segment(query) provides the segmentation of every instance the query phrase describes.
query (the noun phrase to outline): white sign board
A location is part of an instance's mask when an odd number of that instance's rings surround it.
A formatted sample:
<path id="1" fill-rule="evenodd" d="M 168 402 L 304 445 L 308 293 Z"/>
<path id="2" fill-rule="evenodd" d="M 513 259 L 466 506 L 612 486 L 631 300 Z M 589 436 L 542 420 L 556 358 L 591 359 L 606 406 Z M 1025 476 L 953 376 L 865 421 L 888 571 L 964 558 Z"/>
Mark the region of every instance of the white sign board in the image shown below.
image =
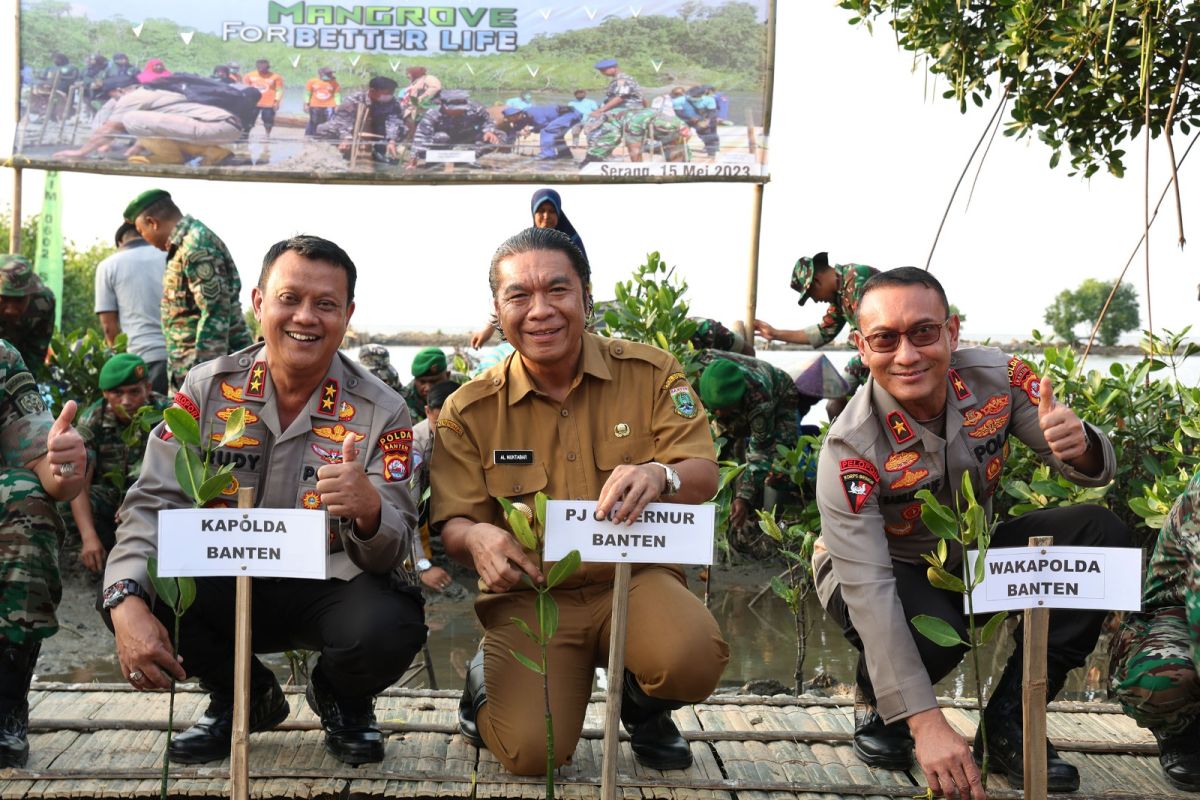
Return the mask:
<path id="1" fill-rule="evenodd" d="M 715 506 L 649 503 L 632 525 L 614 523 L 594 516 L 597 501 L 548 501 L 546 516 L 545 557 L 547 561 L 559 561 L 572 550 L 578 550 L 583 562 L 604 563 L 655 563 L 708 565 L 712 563 L 715 522 Z"/>
<path id="2" fill-rule="evenodd" d="M 470 163 L 472 164 L 476 162 L 476 154 L 474 150 L 461 150 L 449 149 L 443 150 L 427 149 L 425 159 L 427 163 Z"/>
<path id="3" fill-rule="evenodd" d="M 998 548 L 987 551 L 984 581 L 973 591 L 972 602 L 976 613 L 1035 608 L 1103 609 L 1136 611 L 1141 609 L 1141 551 L 1137 548 L 1101 548 L 1050 546 Z M 979 551 L 968 551 L 966 564 L 975 565 Z"/>
<path id="4" fill-rule="evenodd" d="M 252 508 L 164 510 L 159 512 L 158 573 L 164 576 L 226 576 L 287 577 L 323 580 L 327 577 L 327 513 L 322 510 Z"/>

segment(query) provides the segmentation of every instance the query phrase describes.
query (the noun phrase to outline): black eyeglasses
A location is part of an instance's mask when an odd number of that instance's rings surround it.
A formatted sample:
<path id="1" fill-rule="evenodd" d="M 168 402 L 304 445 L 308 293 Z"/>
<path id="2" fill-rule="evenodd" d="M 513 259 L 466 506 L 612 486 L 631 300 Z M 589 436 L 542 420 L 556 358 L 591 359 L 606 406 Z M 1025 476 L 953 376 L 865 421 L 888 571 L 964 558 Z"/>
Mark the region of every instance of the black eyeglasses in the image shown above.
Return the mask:
<path id="1" fill-rule="evenodd" d="M 895 351 L 899 346 L 902 337 L 906 337 L 914 347 L 922 347 L 931 345 L 940 340 L 942 330 L 950 320 L 949 318 L 941 323 L 924 323 L 908 330 L 899 332 L 887 331 L 866 335 L 862 337 L 873 352 L 880 353 L 889 353 Z"/>

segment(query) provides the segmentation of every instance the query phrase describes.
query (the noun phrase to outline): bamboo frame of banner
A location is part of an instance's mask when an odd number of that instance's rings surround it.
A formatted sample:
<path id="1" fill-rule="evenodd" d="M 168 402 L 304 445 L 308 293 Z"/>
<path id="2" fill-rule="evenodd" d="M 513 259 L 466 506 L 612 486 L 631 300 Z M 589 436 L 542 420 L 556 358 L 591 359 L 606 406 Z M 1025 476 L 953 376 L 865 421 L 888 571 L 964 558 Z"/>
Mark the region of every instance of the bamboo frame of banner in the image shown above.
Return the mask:
<path id="1" fill-rule="evenodd" d="M 21 245 L 22 197 L 22 168 L 13 166 L 12 214 L 9 247 L 9 252 L 13 254 L 18 253 Z M 13 51 L 15 84 L 14 89 L 14 131 L 19 129 L 21 114 L 21 62 L 20 29 L 21 3 L 16 2 L 14 14 L 14 32 L 15 42 Z"/>

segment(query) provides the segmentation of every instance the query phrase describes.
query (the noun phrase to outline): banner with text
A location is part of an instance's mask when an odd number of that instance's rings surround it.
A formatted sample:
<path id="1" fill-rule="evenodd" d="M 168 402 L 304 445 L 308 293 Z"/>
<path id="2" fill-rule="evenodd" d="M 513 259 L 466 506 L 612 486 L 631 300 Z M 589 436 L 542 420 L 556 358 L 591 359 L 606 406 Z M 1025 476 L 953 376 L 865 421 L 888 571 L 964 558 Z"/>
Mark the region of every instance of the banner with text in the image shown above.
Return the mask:
<path id="1" fill-rule="evenodd" d="M 573 550 L 579 550 L 582 561 L 597 563 L 659 563 L 708 565 L 712 563 L 715 522 L 715 505 L 692 505 L 650 503 L 632 524 L 618 523 L 595 516 L 596 501 L 548 501 L 546 513 L 545 559 L 556 562 Z"/>
<path id="2" fill-rule="evenodd" d="M 500 5 L 323 4 L 292 0 L 211 0 L 205 3 L 153 3 L 148 0 L 98 0 L 84 4 L 21 0 L 20 25 L 22 96 L 13 163 L 37 168 L 254 180 L 378 182 L 531 181 L 765 181 L 771 0 L 656 0 L 630 3 L 509 0 Z"/>
<path id="3" fill-rule="evenodd" d="M 1038 608 L 1108 609 L 1138 611 L 1141 607 L 1141 551 L 1137 548 L 1096 548 L 1061 546 L 995 548 L 986 553 L 984 579 L 971 594 L 975 613 Z M 973 565 L 978 562 L 978 551 L 968 551 L 965 563 Z"/>

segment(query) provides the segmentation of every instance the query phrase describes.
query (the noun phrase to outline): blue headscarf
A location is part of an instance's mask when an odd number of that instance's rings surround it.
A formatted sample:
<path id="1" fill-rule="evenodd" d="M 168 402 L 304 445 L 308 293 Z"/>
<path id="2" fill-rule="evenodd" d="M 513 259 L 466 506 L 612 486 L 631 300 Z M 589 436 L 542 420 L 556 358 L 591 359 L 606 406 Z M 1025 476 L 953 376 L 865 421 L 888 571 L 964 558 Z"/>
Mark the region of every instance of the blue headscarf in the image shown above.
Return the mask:
<path id="1" fill-rule="evenodd" d="M 556 227 L 557 230 L 569 236 L 571 240 L 587 259 L 587 253 L 581 238 L 576 230 L 563 211 L 561 205 L 561 198 L 557 191 L 547 188 L 538 189 L 533 195 L 531 202 L 531 216 L 536 214 L 538 208 L 545 202 L 549 201 L 555 209 L 558 220 Z"/>

